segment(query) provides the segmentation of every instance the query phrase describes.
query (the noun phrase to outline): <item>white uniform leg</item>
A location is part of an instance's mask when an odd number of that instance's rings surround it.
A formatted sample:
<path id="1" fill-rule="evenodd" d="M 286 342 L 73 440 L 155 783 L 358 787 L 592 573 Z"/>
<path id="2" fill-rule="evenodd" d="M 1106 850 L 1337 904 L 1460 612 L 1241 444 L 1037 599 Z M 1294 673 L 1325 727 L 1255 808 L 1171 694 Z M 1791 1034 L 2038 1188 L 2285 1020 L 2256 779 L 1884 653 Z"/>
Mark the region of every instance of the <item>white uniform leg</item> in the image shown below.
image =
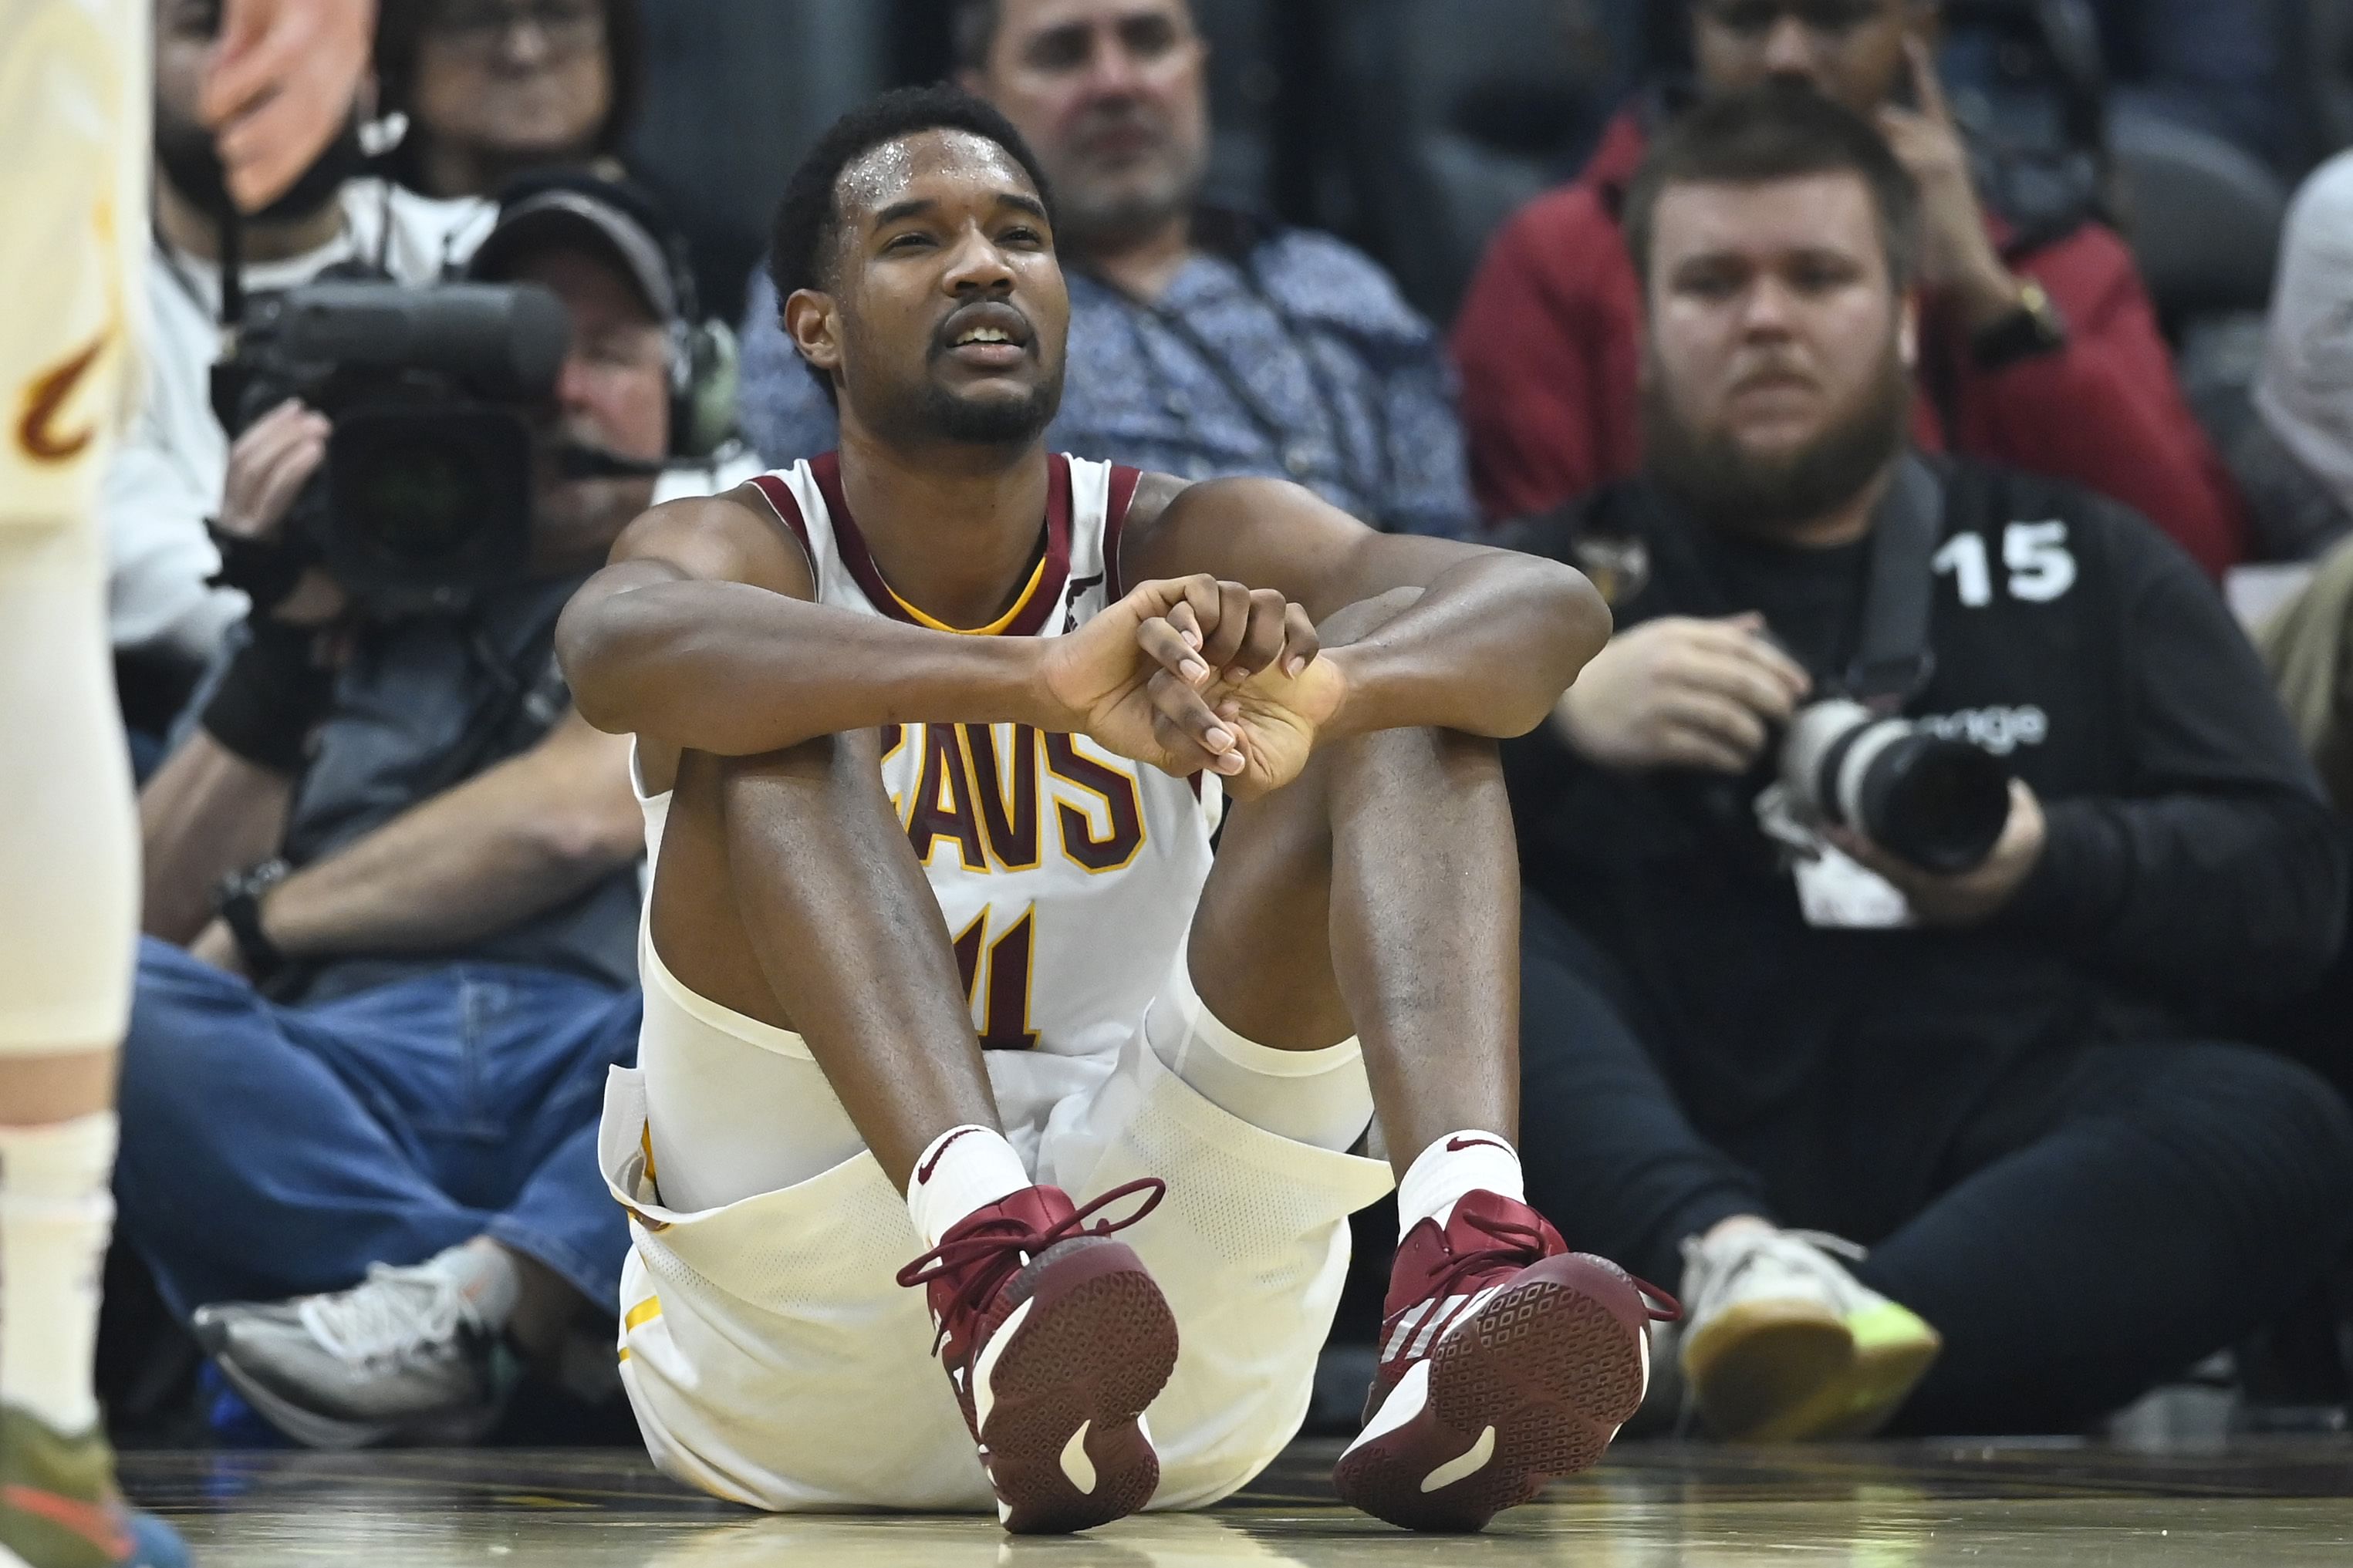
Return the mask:
<path id="1" fill-rule="evenodd" d="M 116 712 L 106 626 L 105 567 L 93 518 L 98 482 L 128 395 L 146 226 L 149 0 L 16 0 L 0 11 L 0 1058 L 112 1047 L 127 1018 L 138 874 L 128 765 Z"/>
<path id="2" fill-rule="evenodd" d="M 129 763 L 115 700 L 104 617 L 104 567 L 94 531 L 79 527 L 38 531 L 0 524 L 0 1064 L 13 1057 L 113 1047 L 128 1019 L 137 923 L 138 844 Z"/>
<path id="3" fill-rule="evenodd" d="M 128 761 L 116 706 L 106 625 L 106 570 L 93 515 L 100 473 L 123 415 L 136 324 L 134 282 L 146 229 L 148 0 L 13 0 L 0 16 L 0 1400 L 68 1436 L 86 1432 L 99 1417 L 90 1378 L 100 1273 L 113 1213 L 108 1190 L 116 1131 L 104 1070 L 128 1021 L 138 900 L 137 842 Z"/>
<path id="4" fill-rule="evenodd" d="M 718 1495 L 778 1511 L 873 1508 L 987 1510 L 993 1500 L 945 1380 L 930 1354 L 934 1332 L 920 1293 L 896 1285 L 894 1273 L 923 1250 L 902 1197 L 856 1140 L 830 1089 L 797 1038 L 713 1007 L 649 963 L 640 1069 L 616 1069 L 607 1097 L 599 1155 L 612 1194 L 631 1210 L 633 1249 L 623 1279 L 622 1374 L 651 1454 L 668 1473 Z M 1204 1506 L 1248 1481 L 1296 1434 L 1346 1268 L 1348 1215 L 1389 1189 L 1388 1166 L 1275 1134 L 1222 1108 L 1165 1067 L 1149 1037 L 1155 1029 L 1170 1054 L 1216 1025 L 1180 972 L 1132 1034 L 1109 1079 L 1060 1100 L 1043 1119 L 1037 1173 L 1081 1201 L 1138 1175 L 1166 1178 L 1167 1201 L 1124 1237 L 1152 1269 L 1177 1316 L 1181 1350 L 1176 1374 L 1146 1416 L 1164 1469 L 1155 1508 Z M 1190 1056 L 1218 1062 L 1213 1085 L 1227 1100 L 1347 1140 L 1370 1107 L 1360 1059 L 1338 1047 L 1310 1073 L 1240 1074 L 1260 1047 Z M 1001 1100 L 1015 1064 L 991 1053 Z"/>
<path id="5" fill-rule="evenodd" d="M 1204 1507 L 1247 1483 L 1293 1438 L 1308 1409 L 1316 1362 L 1339 1300 L 1351 1247 L 1346 1216 L 1388 1192 L 1393 1181 L 1387 1164 L 1282 1137 L 1224 1109 L 1164 1065 L 1177 1035 L 1202 1028 L 1198 994 L 1180 966 L 1122 1053 L 1111 1079 L 1094 1094 L 1063 1102 L 1048 1124 L 1039 1156 L 1039 1179 L 1063 1186 L 1079 1201 L 1139 1176 L 1160 1176 L 1168 1184 L 1166 1201 L 1123 1237 L 1150 1268 L 1176 1317 L 1181 1351 L 1174 1375 L 1145 1416 L 1163 1468 L 1154 1510 Z M 1255 1091 L 1231 1072 L 1236 1051 L 1216 1071 L 1215 1087 L 1234 1104 L 1261 1099 L 1282 1119 L 1335 1129 L 1371 1106 L 1360 1060 L 1334 1047 L 1333 1070 L 1311 1075 L 1273 1075 Z M 1315 1081 L 1321 1105 L 1297 1095 L 1302 1076 Z"/>

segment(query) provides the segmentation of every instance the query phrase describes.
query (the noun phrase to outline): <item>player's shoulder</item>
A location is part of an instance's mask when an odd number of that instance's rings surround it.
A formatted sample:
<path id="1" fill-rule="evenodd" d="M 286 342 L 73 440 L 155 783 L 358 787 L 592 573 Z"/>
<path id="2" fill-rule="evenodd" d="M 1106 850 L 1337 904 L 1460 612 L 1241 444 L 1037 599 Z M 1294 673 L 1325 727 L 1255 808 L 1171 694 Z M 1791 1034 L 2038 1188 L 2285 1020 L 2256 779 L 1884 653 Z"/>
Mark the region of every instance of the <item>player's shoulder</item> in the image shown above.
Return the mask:
<path id="1" fill-rule="evenodd" d="M 1290 479 L 1259 476 L 1236 476 L 1198 479 L 1148 471 L 1140 476 L 1122 529 L 1120 549 L 1124 580 L 1130 583 L 1202 571 L 1204 562 L 1229 561 L 1245 537 L 1252 550 L 1272 549 L 1279 553 L 1323 550 L 1368 531 L 1364 524 Z"/>
<path id="2" fill-rule="evenodd" d="M 741 582 L 804 599 L 814 595 L 814 580 L 807 548 L 758 481 L 762 475 L 714 494 L 686 497 L 658 503 L 631 521 L 617 541 L 610 559 L 616 563 L 630 561 L 658 561 L 696 579 Z"/>

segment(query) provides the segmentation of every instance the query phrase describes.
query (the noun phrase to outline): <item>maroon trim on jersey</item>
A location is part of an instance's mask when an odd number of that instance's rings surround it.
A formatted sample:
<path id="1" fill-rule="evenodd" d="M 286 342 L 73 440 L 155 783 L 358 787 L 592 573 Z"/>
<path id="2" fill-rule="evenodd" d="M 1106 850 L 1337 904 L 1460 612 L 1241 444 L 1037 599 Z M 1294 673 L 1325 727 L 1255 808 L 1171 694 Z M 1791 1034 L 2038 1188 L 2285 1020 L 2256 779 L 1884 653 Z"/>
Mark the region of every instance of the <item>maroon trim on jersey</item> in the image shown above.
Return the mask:
<path id="1" fill-rule="evenodd" d="M 1025 597 L 1000 635 L 1030 637 L 1039 632 L 1061 600 L 1068 583 L 1071 553 L 1071 499 L 1069 462 L 1063 454 L 1049 454 L 1049 491 L 1044 534 L 1044 563 L 1034 589 Z M 849 511 L 841 486 L 838 454 L 829 453 L 810 460 L 811 470 L 831 514 L 837 548 L 845 567 L 873 605 L 885 616 L 919 626 L 881 574 Z"/>
<path id="2" fill-rule="evenodd" d="M 1115 464 L 1111 468 L 1108 501 L 1103 533 L 1103 552 L 1106 581 L 1106 605 L 1113 604 L 1124 597 L 1125 586 L 1121 566 L 1120 553 L 1124 521 L 1142 476 L 1140 469 Z"/>
<path id="3" fill-rule="evenodd" d="M 809 564 L 812 595 L 821 595 L 822 590 L 817 559 L 801 510 L 790 488 L 777 473 L 768 472 L 754 476 L 750 482 L 757 489 L 798 542 Z"/>

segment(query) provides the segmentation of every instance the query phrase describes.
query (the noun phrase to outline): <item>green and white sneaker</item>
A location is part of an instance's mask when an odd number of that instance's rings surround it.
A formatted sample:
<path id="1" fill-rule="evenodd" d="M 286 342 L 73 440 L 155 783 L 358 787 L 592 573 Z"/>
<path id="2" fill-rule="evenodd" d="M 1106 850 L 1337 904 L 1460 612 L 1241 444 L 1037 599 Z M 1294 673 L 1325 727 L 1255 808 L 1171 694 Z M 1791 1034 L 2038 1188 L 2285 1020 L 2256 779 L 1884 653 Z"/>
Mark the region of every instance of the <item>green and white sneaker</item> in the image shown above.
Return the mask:
<path id="1" fill-rule="evenodd" d="M 62 1437 L 28 1412 L 0 1405 L 0 1568 L 187 1568 L 189 1558 L 177 1535 L 156 1518 L 127 1508 L 115 1488 L 112 1450 L 97 1429 L 76 1438 Z"/>
<path id="2" fill-rule="evenodd" d="M 1937 1332 L 1908 1309 L 1864 1287 L 1838 1259 L 1864 1257 L 1856 1245 L 1819 1232 L 1739 1230 L 1710 1242 L 1685 1240 L 1682 1299 L 1688 1305 L 1679 1359 L 1694 1401 L 1707 1429 L 1722 1438 L 1763 1442 L 1869 1436 L 1887 1421 L 1925 1375 L 1942 1347 Z"/>

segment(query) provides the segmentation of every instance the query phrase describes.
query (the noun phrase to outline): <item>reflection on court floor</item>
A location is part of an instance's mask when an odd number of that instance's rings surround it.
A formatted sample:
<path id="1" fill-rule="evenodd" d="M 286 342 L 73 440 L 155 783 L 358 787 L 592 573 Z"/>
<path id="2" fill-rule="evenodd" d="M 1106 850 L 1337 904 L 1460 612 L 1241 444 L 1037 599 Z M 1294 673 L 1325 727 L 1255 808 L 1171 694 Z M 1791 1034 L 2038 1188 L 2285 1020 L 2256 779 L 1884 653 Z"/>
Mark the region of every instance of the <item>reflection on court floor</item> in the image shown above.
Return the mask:
<path id="1" fill-rule="evenodd" d="M 1378 1568 L 1392 1564 L 1646 1568 L 1762 1563 L 1881 1568 L 2059 1564 L 2341 1564 L 2353 1561 L 2353 1443 L 2340 1439 L 2244 1443 L 2219 1451 L 2150 1453 L 2047 1442 L 1764 1450 L 1625 1444 L 1601 1469 L 1558 1487 L 1546 1503 L 1505 1515 L 1486 1535 L 1455 1540 L 1409 1536 L 1335 1505 L 1326 1483 L 1334 1445 L 1301 1445 L 1245 1495 L 1209 1515 L 1145 1515 L 1082 1538 L 1014 1540 L 985 1520 L 894 1517 L 763 1518 L 675 1489 L 625 1450 L 417 1452 L 369 1455 L 129 1455 L 124 1479 L 136 1496 L 174 1516 L 207 1563 L 259 1568 L 342 1563 L 415 1568 L 1213 1568 L 1226 1564 Z"/>

